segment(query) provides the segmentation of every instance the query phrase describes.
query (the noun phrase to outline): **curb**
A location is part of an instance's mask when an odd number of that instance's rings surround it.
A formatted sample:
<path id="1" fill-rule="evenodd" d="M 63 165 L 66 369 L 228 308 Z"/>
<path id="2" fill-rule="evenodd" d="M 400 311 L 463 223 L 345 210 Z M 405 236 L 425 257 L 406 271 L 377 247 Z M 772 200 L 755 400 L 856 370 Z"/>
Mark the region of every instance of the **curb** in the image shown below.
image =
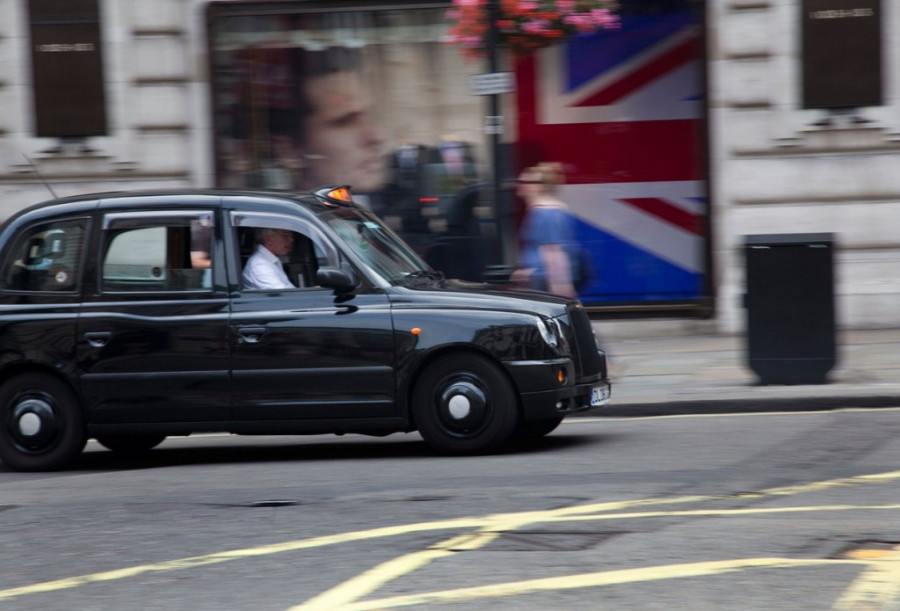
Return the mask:
<path id="1" fill-rule="evenodd" d="M 664 402 L 648 402 L 616 403 L 614 393 L 608 406 L 577 414 L 572 416 L 603 417 L 633 417 L 745 413 L 788 412 L 802 412 L 823 411 L 858 408 L 877 408 L 900 407 L 900 395 L 886 394 L 786 397 L 770 397 L 715 399 L 681 399 Z"/>

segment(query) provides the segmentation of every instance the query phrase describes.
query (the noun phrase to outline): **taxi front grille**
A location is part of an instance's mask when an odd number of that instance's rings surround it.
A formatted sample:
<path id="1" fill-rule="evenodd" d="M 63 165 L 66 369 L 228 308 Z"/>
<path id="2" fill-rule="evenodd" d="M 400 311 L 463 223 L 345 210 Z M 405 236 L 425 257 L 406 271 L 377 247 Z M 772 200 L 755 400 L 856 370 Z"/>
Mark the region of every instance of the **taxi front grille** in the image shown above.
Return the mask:
<path id="1" fill-rule="evenodd" d="M 572 304 L 567 307 L 573 354 L 575 361 L 576 374 L 578 379 L 594 375 L 602 371 L 603 367 L 602 357 L 598 353 L 593 331 L 588 314 L 580 304 Z"/>

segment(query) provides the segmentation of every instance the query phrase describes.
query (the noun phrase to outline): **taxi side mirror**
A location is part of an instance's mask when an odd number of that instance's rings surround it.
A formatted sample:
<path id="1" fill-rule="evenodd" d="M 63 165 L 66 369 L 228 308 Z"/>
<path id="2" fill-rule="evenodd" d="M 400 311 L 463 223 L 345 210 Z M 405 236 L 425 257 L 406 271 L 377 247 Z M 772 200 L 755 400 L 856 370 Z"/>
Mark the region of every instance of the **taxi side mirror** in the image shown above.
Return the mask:
<path id="1" fill-rule="evenodd" d="M 353 290 L 358 284 L 355 274 L 349 270 L 344 268 L 323 266 L 318 269 L 316 273 L 316 282 L 319 286 L 332 289 L 336 292 L 348 292 Z"/>

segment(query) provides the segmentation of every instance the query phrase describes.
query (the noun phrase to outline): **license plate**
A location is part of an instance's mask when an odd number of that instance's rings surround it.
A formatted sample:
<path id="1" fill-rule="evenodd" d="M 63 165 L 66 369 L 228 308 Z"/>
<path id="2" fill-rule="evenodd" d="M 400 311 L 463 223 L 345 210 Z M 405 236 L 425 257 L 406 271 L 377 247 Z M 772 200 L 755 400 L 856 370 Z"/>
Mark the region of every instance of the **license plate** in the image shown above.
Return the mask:
<path id="1" fill-rule="evenodd" d="M 591 389 L 591 396 L 590 405 L 593 407 L 600 407 L 605 406 L 608 404 L 610 397 L 610 389 L 609 385 L 605 384 L 606 385 L 596 386 Z"/>

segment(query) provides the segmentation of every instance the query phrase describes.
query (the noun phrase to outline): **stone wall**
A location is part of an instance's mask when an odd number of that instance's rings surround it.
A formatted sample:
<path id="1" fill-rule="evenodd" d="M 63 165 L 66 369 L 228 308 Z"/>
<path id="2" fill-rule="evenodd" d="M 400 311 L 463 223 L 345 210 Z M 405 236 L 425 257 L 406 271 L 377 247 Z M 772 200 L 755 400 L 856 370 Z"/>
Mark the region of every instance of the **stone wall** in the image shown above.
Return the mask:
<path id="1" fill-rule="evenodd" d="M 894 327 L 900 325 L 900 233 L 896 227 L 900 212 L 900 92 L 896 78 L 900 48 L 897 33 L 900 22 L 900 4 L 883 1 L 885 105 L 840 115 L 801 108 L 800 2 L 783 0 L 712 0 L 708 3 L 709 39 L 710 115 L 715 242 L 714 247 L 718 292 L 718 327 L 734 333 L 742 328 L 744 315 L 739 301 L 744 289 L 743 235 L 753 234 L 829 232 L 836 234 L 837 322 L 842 327 Z"/>
<path id="2" fill-rule="evenodd" d="M 195 0 L 101 0 L 103 54 L 108 106 L 108 135 L 60 146 L 58 139 L 33 137 L 27 2 L 3 2 L 0 7 L 0 108 L 5 109 L 0 115 L 0 219 L 28 205 L 52 197 L 84 192 L 151 187 L 178 187 L 208 184 L 211 176 L 206 99 L 202 3 Z"/>
<path id="3" fill-rule="evenodd" d="M 900 83 L 894 76 L 900 67 L 900 3 L 883 0 L 885 106 L 860 110 L 861 124 L 851 116 L 835 116 L 830 125 L 817 125 L 828 113 L 800 109 L 800 5 L 798 0 L 707 0 L 711 192 L 714 239 L 713 248 L 717 311 L 713 324 L 719 332 L 739 332 L 744 324 L 740 298 L 744 290 L 743 235 L 763 233 L 830 232 L 837 234 L 838 321 L 843 327 L 899 327 L 900 323 L 900 173 Z M 89 150 L 69 146 L 51 152 L 57 142 L 31 136 L 31 109 L 26 2 L 0 2 L 0 187 L 0 219 L 23 207 L 50 197 L 45 179 L 57 195 L 124 188 L 206 186 L 213 184 L 204 12 L 206 2 L 199 0 L 101 0 L 110 135 L 88 140 Z"/>

